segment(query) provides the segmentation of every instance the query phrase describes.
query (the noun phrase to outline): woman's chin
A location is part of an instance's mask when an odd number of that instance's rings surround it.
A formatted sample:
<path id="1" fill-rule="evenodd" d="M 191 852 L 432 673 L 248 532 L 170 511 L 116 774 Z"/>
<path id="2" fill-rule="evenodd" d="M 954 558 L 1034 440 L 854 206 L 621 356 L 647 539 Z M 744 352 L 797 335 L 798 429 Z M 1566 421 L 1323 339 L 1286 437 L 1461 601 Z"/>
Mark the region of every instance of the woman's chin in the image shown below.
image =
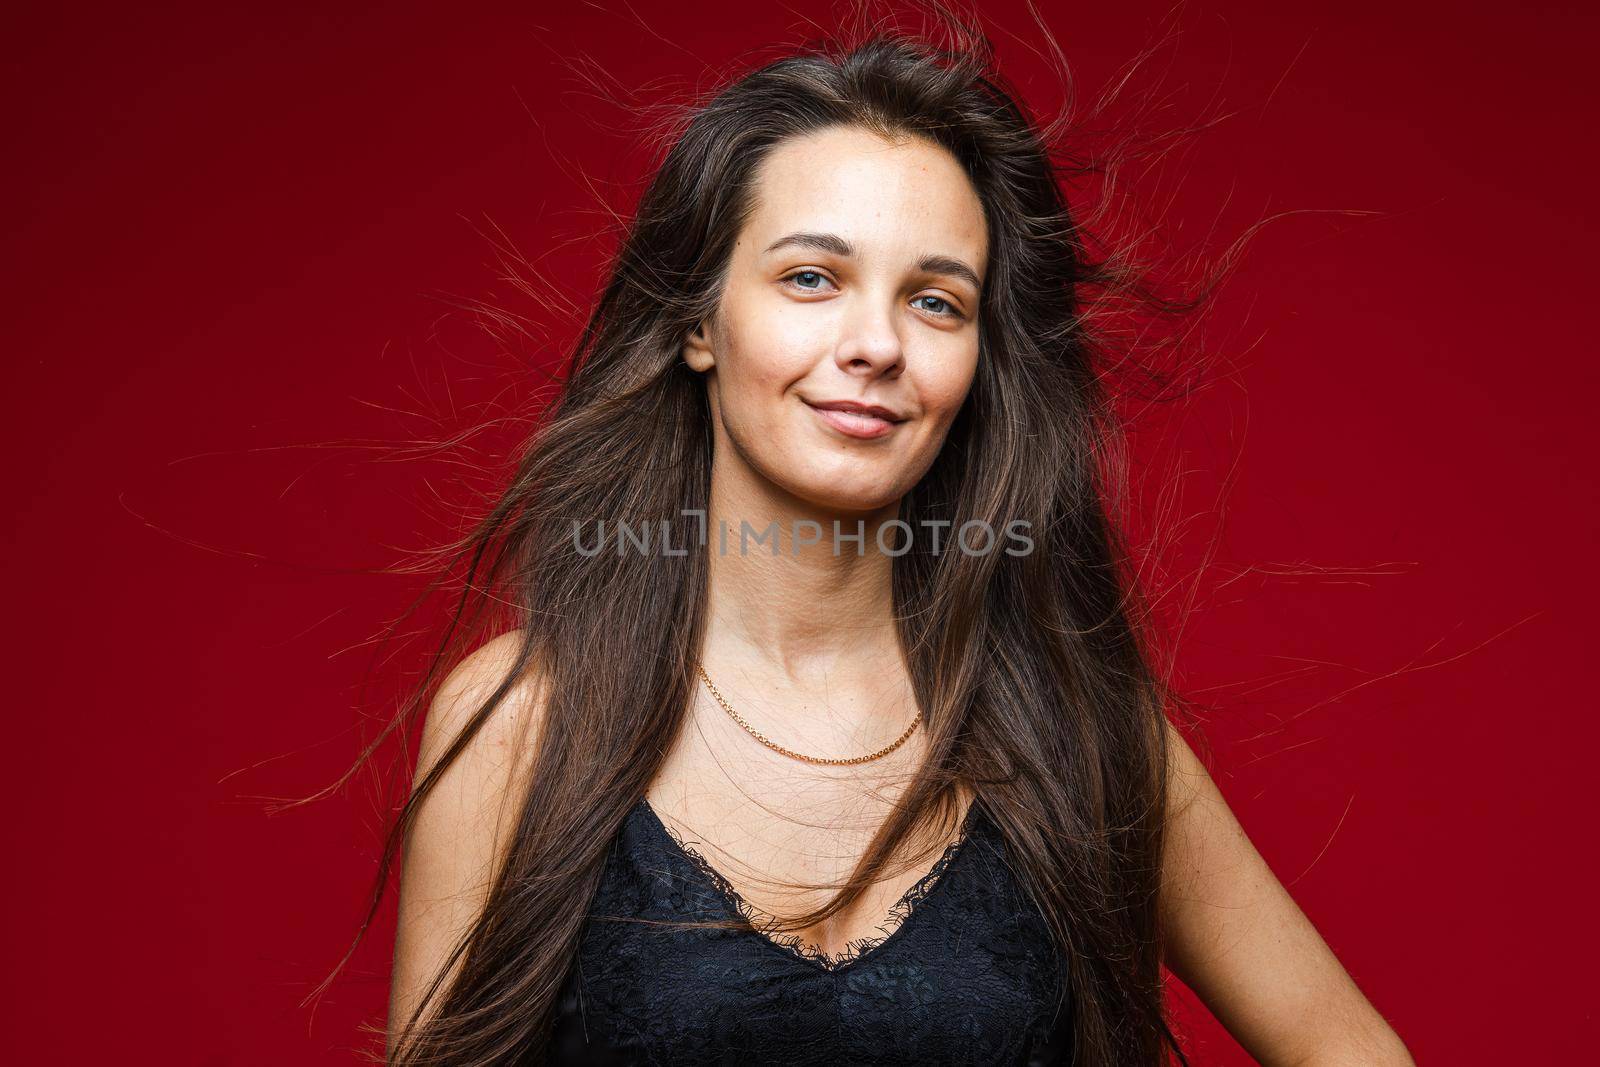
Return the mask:
<path id="1" fill-rule="evenodd" d="M 892 464 L 893 469 L 879 469 L 880 465 L 853 459 L 847 462 L 827 462 L 790 466 L 788 470 L 778 469 L 776 463 L 762 466 L 761 471 L 772 485 L 804 505 L 804 510 L 821 515 L 836 515 L 841 518 L 841 530 L 854 531 L 854 521 L 897 511 L 899 501 L 916 481 L 900 464 Z"/>
<path id="2" fill-rule="evenodd" d="M 864 517 L 878 513 L 895 505 L 902 494 L 886 489 L 882 485 L 852 487 L 836 483 L 812 485 L 797 490 L 795 494 L 819 511 L 842 516 L 857 516 Z"/>

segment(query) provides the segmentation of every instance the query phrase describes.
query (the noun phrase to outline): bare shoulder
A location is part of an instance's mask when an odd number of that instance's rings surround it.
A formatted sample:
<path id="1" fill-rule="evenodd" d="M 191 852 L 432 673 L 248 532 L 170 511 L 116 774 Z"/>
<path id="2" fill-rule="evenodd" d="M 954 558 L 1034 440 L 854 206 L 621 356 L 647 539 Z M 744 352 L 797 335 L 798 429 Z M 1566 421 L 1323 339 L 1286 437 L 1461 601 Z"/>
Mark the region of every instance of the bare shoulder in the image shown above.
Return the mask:
<path id="1" fill-rule="evenodd" d="M 439 685 L 429 707 L 420 738 L 413 792 L 419 792 L 436 767 L 443 767 L 417 803 L 405 840 L 391 996 L 390 1038 L 410 1019 L 435 977 L 460 965 L 454 952 L 480 915 L 496 872 L 514 838 L 535 753 L 543 710 L 543 675 L 520 661 L 524 633 L 512 630 L 485 643 L 457 664 Z M 498 692 L 499 700 L 485 713 Z"/>
<path id="2" fill-rule="evenodd" d="M 417 782 L 466 735 L 459 758 L 482 770 L 497 766 L 510 770 L 522 761 L 513 757 L 527 756 L 542 712 L 542 674 L 534 664 L 518 665 L 524 638 L 522 630 L 512 630 L 487 641 L 457 664 L 441 683 L 429 706 L 420 737 L 416 778 Z M 472 730 L 484 706 L 502 686 L 507 689 L 489 715 Z"/>
<path id="3" fill-rule="evenodd" d="M 1167 739 L 1167 762 L 1169 799 L 1174 805 L 1174 814 L 1178 814 L 1212 786 L 1210 773 L 1185 736 L 1176 725 L 1169 720 L 1164 720 Z"/>
<path id="4" fill-rule="evenodd" d="M 1164 962 L 1196 994 L 1225 1027 L 1262 1065 L 1332 1061 L 1409 1067 L 1413 1061 L 1395 1033 L 1365 997 L 1249 839 L 1209 772 L 1178 729 L 1169 722 L 1169 817 L 1163 859 L 1162 913 Z"/>

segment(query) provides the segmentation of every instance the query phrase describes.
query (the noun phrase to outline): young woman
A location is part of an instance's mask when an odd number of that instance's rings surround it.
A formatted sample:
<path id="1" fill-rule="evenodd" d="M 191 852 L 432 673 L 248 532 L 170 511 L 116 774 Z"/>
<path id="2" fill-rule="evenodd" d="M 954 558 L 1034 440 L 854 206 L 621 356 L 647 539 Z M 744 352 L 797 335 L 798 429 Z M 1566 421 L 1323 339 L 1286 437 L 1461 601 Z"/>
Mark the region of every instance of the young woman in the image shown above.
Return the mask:
<path id="1" fill-rule="evenodd" d="M 981 36 L 944 51 L 893 34 L 802 52 L 745 75 L 688 117 L 643 196 L 558 399 L 521 459 L 513 484 L 467 547 L 482 606 L 462 632 L 484 635 L 430 693 L 414 788 L 396 826 L 405 846 L 388 1052 L 392 1064 L 630 1063 L 849 1064 L 1157 1064 L 1182 1054 L 1163 1014 L 1162 964 L 1184 980 L 1265 1065 L 1409 1064 L 1405 1051 L 1259 857 L 1167 714 L 1169 697 L 1151 665 L 1126 554 L 1107 512 L 1115 427 L 1090 300 L 1126 282 L 1073 221 L 1048 142 L 994 74 Z"/>

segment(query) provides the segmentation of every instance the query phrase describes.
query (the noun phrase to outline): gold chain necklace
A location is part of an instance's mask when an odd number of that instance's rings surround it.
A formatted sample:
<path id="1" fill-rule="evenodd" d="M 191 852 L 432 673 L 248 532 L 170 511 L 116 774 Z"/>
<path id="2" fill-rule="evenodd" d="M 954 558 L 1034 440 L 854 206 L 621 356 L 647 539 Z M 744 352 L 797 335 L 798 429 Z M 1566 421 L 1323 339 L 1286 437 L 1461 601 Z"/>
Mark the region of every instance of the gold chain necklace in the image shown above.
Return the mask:
<path id="1" fill-rule="evenodd" d="M 793 751 L 775 743 L 756 730 L 740 716 L 714 685 L 702 665 L 696 661 L 696 668 L 714 698 L 743 729 L 764 745 L 786 756 L 815 764 L 834 765 L 853 765 L 874 761 L 896 750 L 908 739 L 921 721 L 922 716 L 919 708 L 911 724 L 901 736 L 890 745 L 874 753 L 865 756 L 839 759 L 810 757 Z"/>

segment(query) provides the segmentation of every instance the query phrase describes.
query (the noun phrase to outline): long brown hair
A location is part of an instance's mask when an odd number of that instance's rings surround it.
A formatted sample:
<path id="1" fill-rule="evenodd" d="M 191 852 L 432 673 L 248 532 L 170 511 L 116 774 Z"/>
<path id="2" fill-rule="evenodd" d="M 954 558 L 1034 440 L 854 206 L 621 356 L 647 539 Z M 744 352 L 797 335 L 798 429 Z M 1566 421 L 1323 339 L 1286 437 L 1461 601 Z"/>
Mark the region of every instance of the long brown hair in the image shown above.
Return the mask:
<path id="1" fill-rule="evenodd" d="M 691 708 L 706 613 L 706 554 L 582 554 L 573 550 L 572 523 L 601 517 L 669 525 L 674 545 L 696 544 L 711 482 L 713 450 L 705 383 L 680 358 L 685 335 L 715 311 L 733 243 L 752 207 L 752 176 L 764 156 L 785 139 L 841 124 L 942 145 L 962 164 L 983 205 L 991 240 L 976 380 L 936 462 L 900 505 L 906 523 L 1028 522 L 1036 547 L 1028 555 L 909 552 L 893 560 L 893 602 L 906 663 L 926 723 L 928 756 L 839 896 L 791 925 L 807 926 L 851 903 L 925 816 L 949 811 L 957 787 L 974 789 L 1002 831 L 1016 871 L 1047 920 L 1067 969 L 1078 1055 L 1087 1064 L 1157 1064 L 1182 1053 L 1165 1017 L 1158 908 L 1166 792 L 1168 691 L 1144 626 L 1148 613 L 1113 504 L 1127 474 L 1112 382 L 1127 363 L 1131 340 L 1105 327 L 1108 309 L 1141 302 L 1156 314 L 1185 313 L 1201 301 L 1158 297 L 1131 260 L 1100 243 L 1068 209 L 1065 188 L 1104 163 L 1069 154 L 1066 123 L 1036 124 L 997 72 L 987 38 L 952 17 L 942 45 L 894 30 L 812 45 L 741 75 L 679 121 L 627 228 L 603 290 L 570 356 L 560 393 L 517 459 L 514 477 L 482 522 L 451 549 L 467 573 L 464 595 L 427 680 L 390 730 L 424 707 L 444 669 L 490 633 L 517 632 L 516 661 L 444 754 L 411 789 L 384 847 L 372 915 L 419 807 L 485 721 L 535 665 L 547 696 L 514 832 L 483 909 L 406 1023 L 391 1063 L 492 1066 L 539 1059 L 610 841 L 658 771 Z"/>

